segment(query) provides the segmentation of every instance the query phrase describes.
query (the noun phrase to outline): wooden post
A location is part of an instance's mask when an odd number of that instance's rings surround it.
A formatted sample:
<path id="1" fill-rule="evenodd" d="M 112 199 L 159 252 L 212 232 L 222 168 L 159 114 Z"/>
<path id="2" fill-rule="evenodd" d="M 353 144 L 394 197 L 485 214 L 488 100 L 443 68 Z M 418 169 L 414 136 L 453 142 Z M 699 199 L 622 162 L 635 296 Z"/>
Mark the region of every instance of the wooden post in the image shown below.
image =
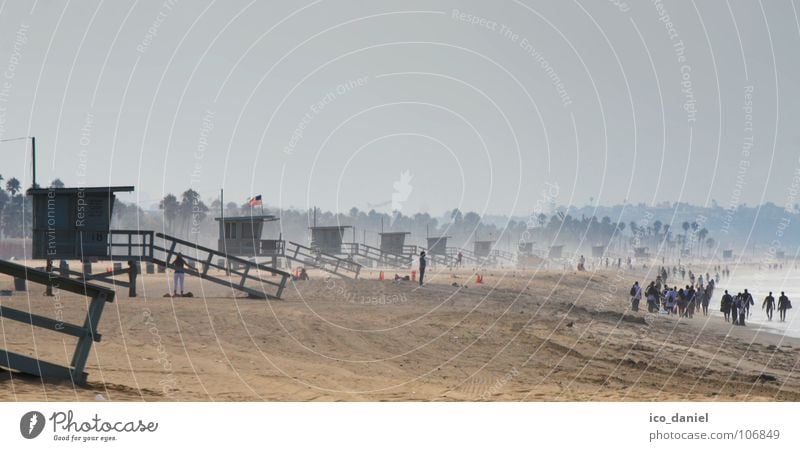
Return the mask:
<path id="1" fill-rule="evenodd" d="M 46 260 L 46 272 L 51 275 L 52 275 L 53 265 L 53 263 L 51 259 Z M 46 285 L 46 289 L 45 296 L 53 296 L 52 286 L 51 282 Z"/>
<path id="2" fill-rule="evenodd" d="M 132 260 L 128 260 L 129 272 L 129 297 L 137 297 L 136 286 L 136 282 L 139 269 L 137 262 Z"/>

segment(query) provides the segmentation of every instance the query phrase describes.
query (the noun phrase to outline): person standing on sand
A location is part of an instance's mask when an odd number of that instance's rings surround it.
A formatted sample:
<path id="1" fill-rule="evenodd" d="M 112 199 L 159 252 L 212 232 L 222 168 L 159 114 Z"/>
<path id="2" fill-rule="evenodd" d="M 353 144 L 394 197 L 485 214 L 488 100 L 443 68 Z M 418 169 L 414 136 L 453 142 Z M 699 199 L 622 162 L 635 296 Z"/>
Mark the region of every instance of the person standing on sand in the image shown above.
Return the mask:
<path id="1" fill-rule="evenodd" d="M 721 306 L 720 310 L 724 315 L 726 323 L 731 320 L 731 312 L 733 304 L 733 299 L 726 289 L 724 293 L 721 300 Z"/>
<path id="2" fill-rule="evenodd" d="M 772 319 L 773 311 L 775 307 L 775 299 L 770 291 L 768 295 L 764 300 L 762 304 L 762 310 L 766 309 L 767 316 L 769 321 L 773 320 Z"/>
<path id="3" fill-rule="evenodd" d="M 426 255 L 425 251 L 421 251 L 420 253 L 419 260 L 419 270 L 420 274 L 419 285 L 422 286 L 423 284 L 426 267 L 427 266 Z"/>
<path id="4" fill-rule="evenodd" d="M 184 296 L 184 289 L 185 269 L 186 263 L 182 256 L 182 254 L 178 253 L 172 263 L 174 269 L 173 286 L 173 295 L 177 296 L 178 292 L 178 287 L 180 284 L 180 296 Z"/>
<path id="5" fill-rule="evenodd" d="M 786 311 L 792 307 L 790 301 L 783 291 L 782 291 L 778 301 L 778 309 L 780 313 L 780 321 L 784 323 L 786 315 Z"/>

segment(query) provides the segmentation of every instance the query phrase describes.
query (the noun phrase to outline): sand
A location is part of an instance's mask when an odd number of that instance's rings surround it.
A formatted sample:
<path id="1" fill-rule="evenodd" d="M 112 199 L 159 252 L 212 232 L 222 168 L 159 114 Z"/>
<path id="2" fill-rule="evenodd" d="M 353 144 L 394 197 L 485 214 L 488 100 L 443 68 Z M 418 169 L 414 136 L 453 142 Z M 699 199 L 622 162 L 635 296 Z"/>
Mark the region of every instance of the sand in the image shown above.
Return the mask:
<path id="1" fill-rule="evenodd" d="M 94 346 L 88 366 L 89 382 L 85 387 L 0 371 L 0 401 L 82 400 L 146 401 L 365 401 L 388 400 L 619 401 L 800 400 L 799 340 L 725 324 L 720 317 L 681 319 L 628 311 L 628 287 L 633 279 L 645 279 L 640 273 L 621 271 L 578 272 L 484 269 L 484 284 L 476 284 L 470 271 L 433 271 L 423 289 L 412 282 L 379 281 L 376 272 L 365 270 L 360 281 L 331 279 L 312 270 L 312 281 L 292 283 L 282 300 L 266 301 L 235 297 L 231 289 L 189 277 L 186 284 L 196 298 L 165 298 L 167 274 L 141 275 L 138 298 L 128 298 L 127 289 L 119 288 L 117 301 L 107 306 L 100 327 L 102 341 Z M 0 325 L 0 347 L 62 363 L 72 354 L 74 339 L 4 319 Z M 86 299 L 61 293 L 56 299 L 42 296 L 43 288 L 33 284 L 30 291 L 0 298 L 1 304 L 80 323 Z M 12 286 L 9 278 L 1 276 L 0 289 Z"/>

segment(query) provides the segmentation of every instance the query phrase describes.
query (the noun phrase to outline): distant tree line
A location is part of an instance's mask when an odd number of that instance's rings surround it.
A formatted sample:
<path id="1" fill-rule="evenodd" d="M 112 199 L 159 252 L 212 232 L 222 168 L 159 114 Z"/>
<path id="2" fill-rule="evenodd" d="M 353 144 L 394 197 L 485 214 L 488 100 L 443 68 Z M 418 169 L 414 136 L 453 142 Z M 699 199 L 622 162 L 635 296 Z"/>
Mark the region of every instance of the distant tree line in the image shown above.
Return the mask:
<path id="1" fill-rule="evenodd" d="M 496 241 L 499 249 L 515 251 L 520 243 L 533 243 L 535 249 L 543 250 L 554 244 L 563 244 L 572 249 L 604 246 L 613 251 L 627 251 L 634 247 L 647 247 L 651 253 L 673 254 L 699 257 L 716 252 L 724 239 L 731 240 L 730 234 L 720 232 L 718 207 L 695 207 L 682 204 L 665 205 L 654 208 L 639 206 L 594 207 L 592 211 L 598 214 L 587 214 L 588 208 L 560 207 L 550 214 L 539 213 L 528 218 L 493 217 L 489 220 L 474 212 L 464 212 L 456 208 L 439 217 L 434 217 L 427 213 L 404 214 L 397 212 L 362 211 L 354 207 L 346 213 L 307 210 L 252 207 L 246 203 L 227 202 L 224 206 L 224 216 L 236 216 L 265 213 L 278 216 L 281 221 L 267 224 L 263 235 L 265 239 L 278 237 L 303 243 L 308 242 L 310 226 L 316 221 L 317 225 L 344 225 L 353 226 L 345 240 L 378 245 L 378 233 L 393 231 L 411 232 L 407 243 L 424 245 L 427 237 L 448 236 L 450 246 L 469 248 L 474 240 Z M 212 199 L 207 204 L 196 190 L 190 188 L 178 195 L 168 193 L 160 200 L 156 211 L 148 211 L 133 203 L 116 202 L 111 227 L 161 231 L 214 247 L 218 234 L 218 223 L 212 219 L 220 215 L 220 199 Z M 26 236 L 31 223 L 30 201 L 26 203 L 20 181 L 13 177 L 6 180 L 0 174 L 0 238 L 20 238 Z M 796 216 L 797 212 L 787 212 L 768 202 L 754 214 L 771 222 L 782 215 Z M 742 207 L 733 213 L 734 221 L 741 221 L 749 227 L 753 222 L 753 208 Z M 671 223 L 662 219 L 644 220 L 657 214 L 663 218 L 672 217 Z M 707 222 L 696 219 L 676 221 L 677 217 L 686 218 L 713 218 Z M 63 187 L 61 180 L 55 178 L 49 186 Z"/>

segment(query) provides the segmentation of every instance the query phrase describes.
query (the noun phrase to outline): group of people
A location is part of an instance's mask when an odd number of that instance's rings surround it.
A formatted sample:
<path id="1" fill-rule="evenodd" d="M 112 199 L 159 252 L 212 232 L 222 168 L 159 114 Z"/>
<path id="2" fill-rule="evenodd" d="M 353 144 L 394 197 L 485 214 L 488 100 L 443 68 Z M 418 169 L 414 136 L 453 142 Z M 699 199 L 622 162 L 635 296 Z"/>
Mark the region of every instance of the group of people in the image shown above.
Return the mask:
<path id="1" fill-rule="evenodd" d="M 675 314 L 681 317 L 692 318 L 698 310 L 702 312 L 703 316 L 708 316 L 708 309 L 716 284 L 715 279 L 711 278 L 706 273 L 705 280 L 702 274 L 697 277 L 689 270 L 690 284 L 682 288 L 667 285 L 666 281 L 670 274 L 668 270 L 662 267 L 659 275 L 643 291 L 637 280 L 630 289 L 632 311 L 638 311 L 643 295 L 646 300 L 648 312 L 653 313 Z M 745 289 L 733 296 L 726 289 L 721 300 L 720 309 L 726 321 L 736 325 L 744 326 L 747 319 L 752 316 L 751 308 L 755 303 L 752 294 Z M 762 310 L 766 311 L 768 320 L 772 320 L 774 311 L 778 310 L 781 322 L 785 321 L 787 310 L 792 308 L 791 303 L 783 290 L 777 300 L 770 291 L 762 303 Z"/>
<path id="2" fill-rule="evenodd" d="M 723 312 L 726 321 L 730 321 L 734 324 L 744 326 L 746 317 L 749 318 L 752 314 L 750 307 L 755 305 L 752 295 L 746 289 L 741 293 L 737 293 L 734 297 L 726 291 L 722 298 L 720 310 Z M 792 307 L 791 302 L 782 290 L 776 304 L 776 301 L 771 290 L 762 303 L 762 310 L 765 310 L 769 321 L 773 319 L 773 314 L 776 309 L 779 311 L 780 321 L 784 323 L 786 316 L 786 311 Z"/>
<path id="3" fill-rule="evenodd" d="M 653 313 L 659 312 L 667 314 L 675 314 L 681 317 L 692 318 L 697 311 L 701 311 L 704 316 L 708 316 L 708 307 L 713 294 L 715 283 L 713 279 L 708 280 L 707 284 L 703 284 L 702 275 L 696 285 L 685 285 L 682 289 L 675 286 L 668 286 L 664 281 L 667 275 L 663 272 L 655 280 L 651 282 L 644 291 L 648 312 Z M 638 311 L 640 302 L 642 298 L 642 289 L 637 280 L 630 289 L 631 299 L 631 307 L 633 311 Z"/>
<path id="4" fill-rule="evenodd" d="M 730 321 L 735 325 L 745 326 L 745 320 L 751 316 L 751 306 L 755 304 L 752 296 L 746 288 L 743 292 L 739 292 L 735 297 L 730 295 L 726 289 L 721 300 L 720 310 L 724 315 L 726 322 Z"/>

